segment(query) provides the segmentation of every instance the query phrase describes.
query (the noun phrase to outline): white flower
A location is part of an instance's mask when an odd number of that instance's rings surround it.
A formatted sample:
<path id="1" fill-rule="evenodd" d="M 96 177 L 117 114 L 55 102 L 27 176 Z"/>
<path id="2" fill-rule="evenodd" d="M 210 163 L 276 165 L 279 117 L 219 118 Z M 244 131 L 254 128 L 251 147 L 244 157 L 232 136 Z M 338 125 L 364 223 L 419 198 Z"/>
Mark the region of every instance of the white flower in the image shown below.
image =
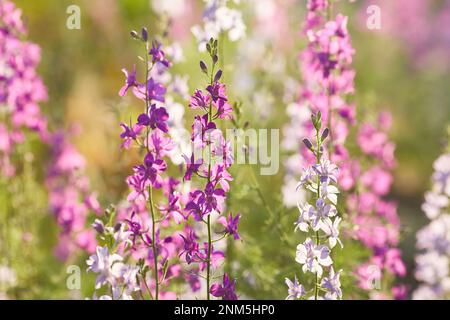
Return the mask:
<path id="1" fill-rule="evenodd" d="M 333 263 L 330 254 L 330 250 L 328 247 L 321 245 L 315 245 L 311 238 L 307 238 L 304 243 L 297 246 L 296 260 L 299 264 L 303 265 L 302 268 L 303 272 L 309 271 L 313 273 L 317 273 L 317 277 L 321 278 L 323 271 L 322 266 L 329 267 Z"/>
<path id="2" fill-rule="evenodd" d="M 315 208 L 306 202 L 304 205 L 300 206 L 299 207 L 300 214 L 298 219 L 296 223 L 295 222 L 295 227 L 294 231 L 300 230 L 304 232 L 308 232 L 309 228 L 309 224 L 312 216 L 313 216 L 315 212 Z"/>
<path id="3" fill-rule="evenodd" d="M 108 247 L 103 247 L 97 246 L 96 250 L 96 254 L 90 256 L 86 263 L 88 266 L 87 270 L 98 274 L 96 281 L 95 288 L 98 289 L 107 283 L 114 285 L 116 281 L 116 279 L 120 274 L 123 263 L 122 264 L 123 259 L 120 255 L 116 254 L 110 255 Z"/>
<path id="4" fill-rule="evenodd" d="M 430 220 L 436 219 L 440 214 L 443 208 L 447 207 L 449 204 L 449 199 L 447 196 L 435 193 L 436 192 L 427 192 L 425 195 L 425 201 L 422 206 L 422 209 Z"/>
<path id="5" fill-rule="evenodd" d="M 326 218 L 323 222 L 322 225 L 322 229 L 327 236 L 329 241 L 330 247 L 331 249 L 334 248 L 337 242 L 340 244 L 341 248 L 343 248 L 343 244 L 339 238 L 339 225 L 342 219 L 340 217 L 336 217 L 333 222 L 330 218 Z"/>
<path id="6" fill-rule="evenodd" d="M 130 236 L 133 234 L 131 231 L 125 230 L 126 228 L 126 224 L 121 222 L 120 227 L 116 227 L 113 234 L 113 238 L 115 239 L 116 243 L 116 245 L 125 242 L 131 244 Z"/>
<path id="7" fill-rule="evenodd" d="M 336 209 L 333 205 L 327 204 L 326 203 L 323 199 L 319 198 L 316 202 L 316 210 L 314 211 L 310 211 L 310 219 L 312 222 L 312 228 L 315 232 L 316 231 L 322 228 L 323 220 L 329 217 L 333 217 L 337 214 L 337 210 Z"/>
<path id="8" fill-rule="evenodd" d="M 417 264 L 415 275 L 417 280 L 425 282 L 431 284 L 439 283 L 441 279 L 446 278 L 449 274 L 449 260 L 447 256 L 442 256 L 435 252 L 430 252 L 416 256 L 416 266 Z"/>

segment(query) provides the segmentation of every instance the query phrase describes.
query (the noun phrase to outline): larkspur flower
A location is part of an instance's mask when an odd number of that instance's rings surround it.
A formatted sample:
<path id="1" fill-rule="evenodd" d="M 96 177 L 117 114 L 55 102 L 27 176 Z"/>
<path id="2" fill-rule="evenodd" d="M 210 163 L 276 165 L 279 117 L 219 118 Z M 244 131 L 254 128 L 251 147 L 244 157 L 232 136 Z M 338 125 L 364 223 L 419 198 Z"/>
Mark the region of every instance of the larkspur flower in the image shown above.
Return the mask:
<path id="1" fill-rule="evenodd" d="M 240 238 L 237 229 L 237 225 L 241 215 L 237 215 L 234 219 L 230 214 L 228 218 L 221 216 L 225 208 L 225 200 L 230 188 L 229 182 L 234 180 L 228 170 L 233 162 L 230 142 L 224 139 L 223 133 L 215 121 L 219 119 L 231 119 L 232 109 L 228 102 L 225 86 L 221 81 L 222 70 L 215 72 L 218 61 L 218 41 L 210 38 L 207 48 L 211 62 L 210 68 L 201 60 L 200 67 L 202 71 L 210 76 L 210 82 L 204 90 L 196 89 L 189 102 L 190 109 L 198 110 L 204 114 L 195 116 L 191 134 L 192 152 L 190 157 L 185 155 L 186 167 L 184 180 L 193 180 L 194 172 L 199 181 L 205 180 L 189 193 L 188 199 L 184 208 L 186 217 L 193 217 L 195 221 L 201 222 L 206 224 L 207 239 L 202 248 L 193 237 L 185 238 L 185 259 L 188 264 L 195 262 L 199 264 L 196 272 L 204 272 L 207 286 L 206 298 L 210 299 L 210 295 L 227 299 L 238 299 L 234 292 L 235 281 L 229 281 L 228 275 L 224 275 L 224 281 L 222 285 L 218 284 L 211 285 L 212 273 L 221 266 L 224 256 L 222 251 L 214 249 L 213 242 L 217 242 L 226 236 L 232 236 L 236 240 Z M 217 240 L 213 240 L 212 223 L 216 221 L 225 227 L 225 234 Z M 215 215 L 219 215 L 219 219 L 215 219 Z M 198 262 L 193 258 L 198 257 Z"/>
<path id="2" fill-rule="evenodd" d="M 218 297 L 222 297 L 224 301 L 225 300 L 236 300 L 238 299 L 236 294 L 235 289 L 236 280 L 230 280 L 229 276 L 225 273 L 223 277 L 223 283 L 221 284 L 213 284 L 211 287 L 210 292 L 213 296 Z"/>
<path id="3" fill-rule="evenodd" d="M 233 236 L 235 240 L 239 240 L 240 238 L 239 234 L 238 233 L 238 223 L 241 215 L 237 214 L 233 219 L 233 217 L 231 213 L 230 212 L 227 218 L 223 217 L 223 216 L 218 219 L 218 222 L 222 224 L 225 228 L 225 232 Z"/>
<path id="4" fill-rule="evenodd" d="M 342 271 L 343 270 L 339 270 L 336 274 L 335 272 L 333 268 L 334 267 L 330 267 L 330 271 L 329 276 L 322 279 L 321 285 L 325 290 L 326 288 L 327 292 L 325 296 L 326 299 L 334 300 L 342 298 L 342 293 L 340 279 L 340 275 Z"/>
<path id="5" fill-rule="evenodd" d="M 297 277 L 295 275 L 293 283 L 289 278 L 285 278 L 285 282 L 288 287 L 288 295 L 286 299 L 287 300 L 294 300 L 302 298 L 306 293 L 304 287 L 298 281 Z"/>
<path id="6" fill-rule="evenodd" d="M 121 123 L 121 128 L 122 126 L 123 131 L 120 136 L 124 141 L 123 140 L 122 146 L 123 148 L 128 149 L 133 141 L 136 141 L 139 135 L 142 131 L 144 128 L 144 126 L 137 124 L 136 124 L 131 127 L 130 127 L 123 123 Z"/>
<path id="7" fill-rule="evenodd" d="M 433 164 L 434 172 L 432 176 L 432 189 L 425 194 L 425 202 L 421 207 L 431 222 L 416 233 L 417 241 L 416 246 L 420 253 L 416 255 L 415 262 L 416 262 L 415 277 L 420 283 L 419 287 L 413 292 L 413 299 L 446 299 L 450 293 L 450 216 L 448 212 L 450 201 L 450 195 L 447 189 L 450 182 L 450 153 L 447 152 L 439 157 Z"/>
<path id="8" fill-rule="evenodd" d="M 328 267 L 332 265 L 332 260 L 330 256 L 330 251 L 328 247 L 320 245 L 314 245 L 312 238 L 307 238 L 304 243 L 297 246 L 296 259 L 295 259 L 298 263 L 302 265 L 303 272 L 309 271 L 313 273 L 317 273 L 318 277 L 321 278 L 323 271 L 323 267 Z"/>
<path id="9" fill-rule="evenodd" d="M 338 168 L 327 159 L 324 159 L 322 146 L 329 134 L 329 129 L 325 128 L 321 134 L 321 112 L 311 116 L 312 123 L 316 131 L 316 142 L 315 146 L 308 138 L 303 141 L 308 150 L 314 154 L 316 163 L 305 168 L 296 189 L 301 189 L 311 192 L 315 201 L 314 205 L 309 204 L 306 199 L 298 204 L 299 216 L 296 222 L 294 231 L 298 230 L 308 233 L 311 229 L 314 233 L 314 241 L 310 236 L 302 243 L 298 244 L 295 261 L 301 265 L 304 273 L 310 272 L 315 274 L 315 281 L 312 295 L 308 297 L 305 296 L 305 288 L 301 287 L 296 278 L 294 284 L 286 279 L 289 290 L 289 299 L 296 299 L 303 298 L 316 300 L 321 299 L 342 299 L 339 277 L 340 271 L 335 275 L 331 251 L 338 242 L 342 245 L 339 235 L 339 225 L 342 219 L 338 215 L 336 207 L 338 190 L 336 186 L 337 182 Z M 319 295 L 319 288 L 325 292 L 324 296 Z M 324 268 L 328 274 L 323 279 Z M 294 290 L 300 290 L 300 294 Z"/>
<path id="10" fill-rule="evenodd" d="M 133 69 L 130 73 L 128 70 L 124 69 L 122 69 L 122 72 L 125 74 L 126 78 L 125 85 L 120 89 L 119 94 L 119 95 L 123 97 L 127 92 L 130 88 L 137 86 L 138 84 L 136 80 L 136 67 L 134 64 Z"/>

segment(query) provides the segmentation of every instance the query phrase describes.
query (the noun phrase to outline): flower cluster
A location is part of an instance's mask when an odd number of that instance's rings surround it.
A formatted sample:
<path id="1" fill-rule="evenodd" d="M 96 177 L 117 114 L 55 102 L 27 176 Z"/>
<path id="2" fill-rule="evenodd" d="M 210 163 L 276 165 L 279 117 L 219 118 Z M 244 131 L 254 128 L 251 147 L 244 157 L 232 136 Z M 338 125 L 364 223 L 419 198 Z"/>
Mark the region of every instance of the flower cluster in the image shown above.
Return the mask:
<path id="1" fill-rule="evenodd" d="M 329 159 L 339 166 L 339 188 L 346 192 L 343 197 L 354 228 L 349 233 L 371 250 L 372 258 L 356 270 L 359 286 L 367 291 L 375 280 L 380 280 L 383 269 L 394 275 L 404 275 L 405 271 L 400 252 L 397 248 L 400 227 L 395 202 L 385 200 L 393 180 L 390 172 L 395 164 L 394 152 L 395 146 L 389 139 L 387 133 L 391 120 L 390 115 L 384 112 L 380 113 L 377 126 L 367 123 L 356 125 L 356 110 L 354 105 L 346 101 L 346 97 L 354 92 L 354 83 L 355 72 L 351 66 L 354 52 L 347 29 L 347 18 L 339 14 L 334 18 L 330 16 L 332 2 L 325 0 L 309 0 L 308 11 L 303 31 L 308 40 L 308 46 L 301 52 L 300 61 L 303 81 L 298 104 L 291 105 L 288 111 L 292 120 L 285 130 L 286 135 L 284 143 L 285 149 L 298 152 L 288 158 L 286 162 L 287 173 L 285 177 L 284 201 L 287 206 L 292 206 L 304 197 L 303 193 L 293 195 L 288 188 L 293 185 L 294 177 L 298 176 L 300 168 L 315 161 L 305 146 L 298 143 L 302 136 L 310 135 L 313 128 L 308 120 L 309 114 L 321 111 L 324 121 L 330 129 L 330 137 L 324 151 L 328 154 Z M 346 142 L 351 129 L 358 129 L 357 140 L 362 156 L 358 157 L 350 154 Z M 380 270 L 375 279 L 367 270 L 374 266 Z"/>
<path id="2" fill-rule="evenodd" d="M 36 133 L 41 142 L 48 145 L 52 153 L 49 164 L 45 184 L 49 193 L 49 206 L 61 230 L 58 244 L 55 250 L 56 256 L 64 261 L 77 247 L 92 253 L 95 249 L 95 240 L 94 233 L 85 228 L 86 218 L 89 212 L 100 213 L 101 209 L 95 194 L 90 191 L 88 179 L 83 175 L 84 159 L 68 141 L 63 131 L 49 132 L 47 125 L 47 119 L 40 109 L 39 104 L 47 99 L 47 90 L 36 70 L 38 64 L 40 60 L 40 49 L 37 45 L 21 39 L 27 32 L 21 18 L 21 11 L 10 1 L 0 1 L 0 103 L 1 113 L 5 115 L 5 122 L 0 123 L 0 170 L 2 175 L 10 177 L 20 173 L 22 161 L 15 164 L 12 160 L 19 145 L 30 139 L 26 134 L 32 132 Z"/>
<path id="3" fill-rule="evenodd" d="M 352 167 L 351 180 L 357 181 L 356 190 L 347 197 L 347 205 L 355 227 L 352 233 L 363 245 L 371 250 L 372 256 L 369 260 L 357 268 L 356 273 L 358 277 L 359 287 L 370 291 L 374 282 L 380 282 L 382 277 L 386 273 L 396 276 L 405 276 L 406 268 L 402 260 L 400 250 L 397 248 L 400 236 L 400 222 L 397 213 L 397 205 L 395 201 L 385 199 L 391 188 L 393 180 L 391 171 L 395 165 L 394 151 L 396 146 L 389 140 L 387 133 L 391 123 L 391 115 L 386 112 L 380 112 L 376 126 L 365 122 L 360 128 L 357 137 L 358 145 L 363 155 L 360 164 L 355 162 Z M 394 298 L 404 298 L 404 294 L 398 295 L 399 287 L 392 288 Z M 375 268 L 379 269 L 376 274 L 367 270 Z"/>
<path id="4" fill-rule="evenodd" d="M 45 183 L 49 193 L 49 203 L 50 209 L 55 218 L 60 230 L 59 243 L 55 249 L 55 253 L 58 258 L 65 261 L 76 249 L 81 249 L 89 253 L 94 253 L 96 245 L 95 233 L 86 226 L 87 218 L 89 213 L 101 214 L 102 210 L 95 193 L 91 192 L 89 186 L 89 179 L 84 175 L 83 170 L 85 166 L 85 159 L 78 152 L 73 145 L 69 143 L 64 132 L 61 131 L 51 134 L 50 141 L 52 156 L 51 161 L 49 166 Z"/>
<path id="5" fill-rule="evenodd" d="M 36 68 L 40 60 L 40 48 L 35 44 L 21 39 L 27 32 L 21 18 L 21 12 L 11 1 L 0 1 L 0 110 L 6 121 L 0 124 L 0 171 L 3 176 L 10 177 L 15 175 L 17 169 L 12 160 L 12 156 L 18 145 L 25 141 L 27 131 L 36 132 L 41 140 L 45 142 L 48 138 L 47 125 L 47 120 L 40 110 L 39 103 L 47 99 L 47 90 L 37 72 Z"/>
<path id="6" fill-rule="evenodd" d="M 431 222 L 417 233 L 417 248 L 423 252 L 416 256 L 416 266 L 415 277 L 421 283 L 417 289 L 413 292 L 413 299 L 448 299 L 450 292 L 450 275 L 449 271 L 450 241 L 450 217 L 449 213 L 450 203 L 450 152 L 440 156 L 434 163 L 434 172 L 432 178 L 432 189 L 425 194 L 425 201 L 422 206 L 423 211 Z"/>
<path id="7" fill-rule="evenodd" d="M 182 249 L 182 244 L 180 232 L 173 233 L 163 238 L 163 229 L 170 227 L 172 221 L 179 225 L 186 218 L 181 208 L 185 203 L 183 199 L 183 186 L 181 182 L 166 174 L 168 167 L 166 159 L 174 157 L 174 144 L 169 133 L 173 132 L 171 127 L 182 124 L 181 120 L 182 114 L 173 121 L 169 121 L 170 115 L 166 108 L 166 93 L 168 89 L 162 82 L 169 77 L 167 70 L 172 64 L 163 50 L 161 43 L 155 40 L 150 43 L 147 29 L 143 28 L 140 35 L 134 31 L 130 32 L 133 38 L 143 43 L 145 51 L 145 77 L 143 82 L 138 81 L 136 67 L 130 71 L 123 69 L 126 78 L 125 83 L 118 94 L 123 97 L 130 89 L 134 96 L 144 102 L 145 110 L 137 118 L 135 123 L 128 125 L 121 122 L 122 132 L 121 137 L 123 141 L 122 146 L 125 150 L 135 144 L 143 154 L 143 162 L 133 167 L 133 173 L 126 179 L 131 191 L 128 196 L 129 205 L 124 207 L 118 216 L 118 220 L 125 223 L 132 239 L 131 249 L 134 259 L 142 259 L 143 265 L 139 271 L 147 289 L 149 296 L 156 300 L 163 298 L 176 298 L 175 293 L 163 292 L 161 286 L 167 287 L 170 279 L 181 275 L 181 268 L 177 261 Z M 171 90 L 185 96 L 186 84 L 180 84 L 176 77 L 171 86 Z M 154 190 L 161 189 L 164 203 L 156 204 Z M 146 279 L 145 267 L 152 269 L 152 279 Z M 171 106 L 177 106 L 172 100 Z"/>
<path id="8" fill-rule="evenodd" d="M 335 273 L 331 256 L 331 251 L 338 243 L 342 246 L 339 237 L 339 225 L 341 221 L 336 208 L 338 190 L 336 186 L 339 169 L 328 160 L 323 158 L 323 144 L 329 133 L 328 127 L 320 134 L 321 124 L 321 113 L 319 112 L 311 118 L 316 132 L 316 143 L 314 147 L 309 139 L 304 139 L 304 145 L 316 156 L 316 164 L 310 166 L 304 170 L 298 187 L 313 193 L 315 202 L 314 206 L 306 202 L 299 204 L 300 214 L 295 229 L 307 233 L 311 231 L 314 233 L 313 240 L 310 236 L 302 243 L 297 246 L 296 262 L 302 265 L 303 274 L 309 272 L 315 274 L 315 281 L 314 288 L 307 290 L 298 282 L 297 277 L 293 281 L 286 279 L 289 294 L 287 299 L 309 298 L 314 299 L 342 299 L 342 294 L 340 282 L 340 276 L 342 269 Z M 328 275 L 324 277 L 324 269 L 328 270 Z M 320 291 L 324 292 L 324 296 L 320 296 Z"/>
<path id="9" fill-rule="evenodd" d="M 305 49 L 300 53 L 300 65 L 303 82 L 298 103 L 291 105 L 288 111 L 293 120 L 285 127 L 285 139 L 283 143 L 287 150 L 297 152 L 286 160 L 287 173 L 285 177 L 284 200 L 285 204 L 290 207 L 294 206 L 298 199 L 293 199 L 288 187 L 293 185 L 296 176 L 300 174 L 301 168 L 308 164 L 313 163 L 314 159 L 305 146 L 299 143 L 303 137 L 311 135 L 314 129 L 309 122 L 309 114 L 321 111 L 324 123 L 330 128 L 330 138 L 327 145 L 328 157 L 340 166 L 341 176 L 346 174 L 350 169 L 351 162 L 345 144 L 349 131 L 349 126 L 355 124 L 355 106 L 345 100 L 345 96 L 354 92 L 354 80 L 355 72 L 351 66 L 352 61 L 355 51 L 352 47 L 350 37 L 347 30 L 347 24 L 348 18 L 340 14 L 333 19 L 327 14 L 330 4 L 327 0 L 309 0 L 307 17 L 302 32 L 308 38 L 308 43 Z M 351 186 L 342 186 L 344 190 L 348 190 Z"/>
<path id="10" fill-rule="evenodd" d="M 246 27 L 242 19 L 240 11 L 232 9 L 227 6 L 229 0 L 204 0 L 206 3 L 206 7 L 203 14 L 203 21 L 204 25 L 203 27 L 196 25 L 191 30 L 198 42 L 200 51 L 206 51 L 206 45 L 211 38 L 217 39 L 222 34 L 227 33 L 230 41 L 236 41 L 245 36 Z"/>
<path id="11" fill-rule="evenodd" d="M 202 187 L 193 188 L 189 194 L 189 200 L 184 209 L 187 216 L 206 225 L 207 241 L 203 245 L 199 245 L 197 233 L 192 229 L 187 237 L 183 239 L 185 243 L 184 258 L 188 264 L 197 263 L 199 268 L 194 270 L 198 273 L 206 270 L 206 298 L 209 299 L 211 294 L 216 297 L 221 297 L 225 299 L 237 299 L 235 292 L 235 282 L 230 280 L 227 274 L 223 276 L 223 284 L 211 284 L 214 268 L 218 268 L 224 257 L 223 252 L 216 250 L 212 244 L 229 235 L 239 240 L 238 228 L 239 214 L 233 217 L 231 213 L 226 217 L 220 215 L 224 212 L 226 195 L 230 188 L 229 183 L 233 178 L 228 171 L 233 162 L 233 156 L 230 142 L 225 139 L 222 132 L 218 127 L 215 121 L 219 119 L 230 119 L 233 111 L 227 96 L 225 84 L 220 82 L 222 71 L 216 70 L 218 59 L 218 42 L 211 38 L 206 47 L 212 62 L 209 69 L 205 62 L 201 61 L 199 66 L 209 79 L 209 85 L 203 90 L 196 90 L 190 99 L 189 108 L 200 111 L 204 114 L 195 116 L 192 128 L 192 153 L 190 157 L 186 157 L 186 170 L 184 179 L 190 181 L 194 175 L 203 180 Z M 213 239 L 212 224 L 217 215 L 221 216 L 216 221 L 224 226 L 222 238 Z"/>

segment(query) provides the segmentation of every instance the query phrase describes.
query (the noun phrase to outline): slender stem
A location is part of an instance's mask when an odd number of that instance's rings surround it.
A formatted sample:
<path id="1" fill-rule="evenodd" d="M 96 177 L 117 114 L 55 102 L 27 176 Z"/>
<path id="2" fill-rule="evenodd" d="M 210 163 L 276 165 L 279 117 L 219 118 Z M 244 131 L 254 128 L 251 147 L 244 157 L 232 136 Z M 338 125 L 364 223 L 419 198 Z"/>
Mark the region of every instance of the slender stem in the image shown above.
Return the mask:
<path id="1" fill-rule="evenodd" d="M 211 234 L 211 226 L 210 215 L 208 215 L 207 219 L 208 239 L 208 249 L 207 268 L 207 278 L 206 276 L 207 284 L 207 300 L 210 300 L 210 294 L 209 290 L 210 286 L 211 260 L 211 251 L 212 247 Z"/>
<path id="2" fill-rule="evenodd" d="M 149 203 L 151 212 L 152 224 L 152 243 L 153 257 L 154 267 L 155 289 L 155 300 L 158 300 L 159 296 L 159 280 L 158 263 L 158 259 L 157 257 L 158 255 L 156 243 L 156 226 L 154 209 L 152 193 L 152 188 L 150 185 L 149 190 Z"/>
<path id="3" fill-rule="evenodd" d="M 206 224 L 207 224 L 208 240 L 208 244 L 207 261 L 206 259 L 207 267 L 207 272 L 206 279 L 207 283 L 206 292 L 206 296 L 207 300 L 210 300 L 210 291 L 211 269 L 211 252 L 212 248 L 211 229 L 211 223 L 210 214 L 208 214 Z M 207 179 L 208 183 L 210 183 L 211 177 L 211 150 L 209 150 L 208 172 Z M 208 116 L 208 121 L 212 121 L 212 98 L 209 105 Z M 213 64 L 211 74 L 210 85 L 214 84 L 213 83 L 214 67 L 214 62 Z"/>
<path id="4" fill-rule="evenodd" d="M 149 204 L 151 213 L 152 223 L 152 245 L 153 257 L 154 269 L 155 289 L 155 293 L 154 300 L 159 300 L 159 280 L 158 259 L 158 255 L 156 243 L 156 223 L 152 191 L 152 185 L 149 188 Z M 145 80 L 145 94 L 146 114 L 148 115 L 149 108 L 148 89 L 148 78 L 149 74 L 148 57 L 148 44 L 146 41 L 145 46 L 145 63 L 146 73 Z M 149 131 L 149 127 L 147 127 L 146 136 L 146 144 L 147 150 L 149 147 L 148 141 Z M 151 295 L 151 291 L 149 290 L 149 291 Z"/>
<path id="5" fill-rule="evenodd" d="M 319 130 L 316 129 L 316 139 L 317 143 L 316 154 L 316 162 L 319 166 L 320 163 L 321 153 L 321 139 L 319 135 Z M 320 287 L 319 281 L 318 272 L 316 272 L 315 276 L 315 280 L 314 297 L 316 301 L 318 298 L 319 287 Z M 318 174 L 317 179 L 317 189 L 316 191 L 317 201 L 320 197 L 320 177 Z M 316 233 L 316 246 L 320 245 L 320 239 L 319 230 L 317 230 Z"/>

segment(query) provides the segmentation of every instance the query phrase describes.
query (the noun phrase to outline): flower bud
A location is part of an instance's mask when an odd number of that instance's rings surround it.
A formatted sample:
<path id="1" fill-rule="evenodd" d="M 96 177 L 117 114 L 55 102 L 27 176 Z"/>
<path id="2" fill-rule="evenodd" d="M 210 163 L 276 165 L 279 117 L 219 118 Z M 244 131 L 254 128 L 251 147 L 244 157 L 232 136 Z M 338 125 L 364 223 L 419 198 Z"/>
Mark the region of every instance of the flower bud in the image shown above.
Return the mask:
<path id="1" fill-rule="evenodd" d="M 200 67 L 203 73 L 204 72 L 206 75 L 208 72 L 207 67 L 205 63 L 202 61 L 200 61 Z"/>
<path id="2" fill-rule="evenodd" d="M 94 224 L 93 222 L 92 226 L 97 233 L 99 234 L 103 234 L 105 230 L 104 225 L 102 221 L 98 219 L 95 219 Z"/>
<path id="3" fill-rule="evenodd" d="M 146 27 L 143 27 L 141 31 L 141 36 L 143 41 L 146 42 L 147 42 L 148 38 L 148 32 Z"/>
<path id="4" fill-rule="evenodd" d="M 308 149 L 312 151 L 313 151 L 313 146 L 310 140 L 306 138 L 302 140 L 304 141 L 303 142 Z"/>
<path id="5" fill-rule="evenodd" d="M 222 75 L 222 70 L 219 69 L 216 74 L 214 78 L 214 82 L 215 82 L 219 81 Z"/>
<path id="6" fill-rule="evenodd" d="M 322 133 L 321 137 L 321 141 L 323 141 L 328 137 L 329 133 L 329 128 L 325 128 L 323 132 Z"/>

